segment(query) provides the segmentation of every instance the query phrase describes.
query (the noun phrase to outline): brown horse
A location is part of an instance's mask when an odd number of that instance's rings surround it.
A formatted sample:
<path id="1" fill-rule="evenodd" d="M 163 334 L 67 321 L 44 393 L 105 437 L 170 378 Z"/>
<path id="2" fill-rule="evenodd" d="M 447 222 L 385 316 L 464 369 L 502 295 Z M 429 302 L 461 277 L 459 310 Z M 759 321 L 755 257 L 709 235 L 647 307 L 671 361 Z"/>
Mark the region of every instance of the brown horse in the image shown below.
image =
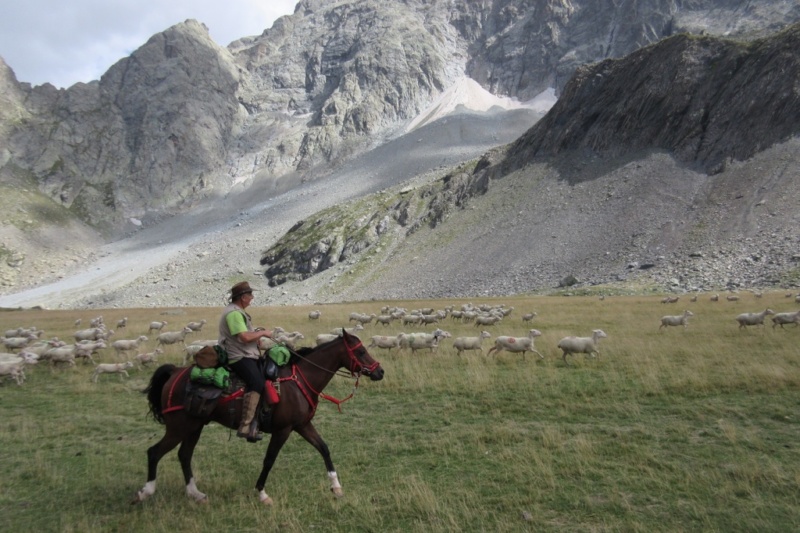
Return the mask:
<path id="1" fill-rule="evenodd" d="M 356 380 L 362 375 L 368 375 L 373 381 L 382 380 L 384 372 L 379 363 L 372 358 L 358 338 L 343 332 L 343 336 L 312 349 L 303 349 L 293 355 L 289 364 L 281 370 L 279 379 L 281 392 L 279 403 L 272 407 L 271 421 L 260 418 L 262 431 L 272 433 L 256 486 L 261 503 L 271 506 L 272 500 L 264 490 L 268 475 L 279 453 L 293 430 L 318 450 L 324 460 L 333 493 L 338 497 L 343 493 L 327 446 L 311 422 L 314 416 L 320 395 L 327 398 L 322 392 L 339 369 L 346 368 Z M 155 492 L 158 461 L 180 443 L 178 455 L 185 481 L 187 495 L 198 502 L 208 503 L 208 496 L 197 489 L 191 467 L 191 461 L 194 449 L 206 424 L 211 420 L 234 430 L 238 427 L 242 408 L 241 401 L 220 402 L 208 418 L 191 417 L 183 407 L 188 369 L 166 364 L 155 371 L 148 387 L 144 392 L 148 395 L 150 410 L 155 419 L 166 426 L 166 433 L 159 442 L 148 449 L 148 476 L 146 485 L 138 491 L 132 503 L 142 502 Z"/>

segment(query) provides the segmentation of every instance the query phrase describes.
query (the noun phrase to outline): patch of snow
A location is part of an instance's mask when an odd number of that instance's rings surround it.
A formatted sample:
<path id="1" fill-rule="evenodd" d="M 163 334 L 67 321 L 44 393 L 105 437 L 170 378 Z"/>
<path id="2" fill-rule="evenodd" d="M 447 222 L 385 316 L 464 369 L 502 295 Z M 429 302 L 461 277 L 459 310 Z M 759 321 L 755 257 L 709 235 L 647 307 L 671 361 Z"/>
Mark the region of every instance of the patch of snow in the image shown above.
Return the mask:
<path id="1" fill-rule="evenodd" d="M 494 95 L 485 89 L 473 79 L 466 77 L 462 77 L 442 93 L 406 127 L 406 133 L 439 119 L 455 111 L 460 105 L 470 110 L 484 112 L 496 107 L 506 110 L 525 108 L 531 109 L 537 112 L 546 113 L 554 104 L 557 99 L 554 88 L 547 89 L 527 102 L 521 102 L 514 98 Z"/>

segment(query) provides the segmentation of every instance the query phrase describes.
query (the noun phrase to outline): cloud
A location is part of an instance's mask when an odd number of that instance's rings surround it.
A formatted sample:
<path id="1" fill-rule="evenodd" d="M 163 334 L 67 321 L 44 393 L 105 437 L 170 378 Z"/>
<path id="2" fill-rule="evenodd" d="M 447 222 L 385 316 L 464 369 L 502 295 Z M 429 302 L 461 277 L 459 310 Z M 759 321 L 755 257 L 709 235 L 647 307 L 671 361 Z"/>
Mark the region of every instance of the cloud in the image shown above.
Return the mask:
<path id="1" fill-rule="evenodd" d="M 51 0 L 27 0 L 23 2 L 7 2 L 0 18 L 0 55 L 16 74 L 18 80 L 36 85 L 48 82 L 58 87 L 68 87 L 74 83 L 96 80 L 118 60 L 129 55 L 153 35 L 187 19 L 195 19 L 207 25 L 211 37 L 222 46 L 242 37 L 260 34 L 271 25 L 277 17 L 293 13 L 297 0 L 230 0 L 223 2 L 216 0 L 172 0 L 165 2 L 158 0 L 74 0 L 70 2 L 55 2 Z"/>

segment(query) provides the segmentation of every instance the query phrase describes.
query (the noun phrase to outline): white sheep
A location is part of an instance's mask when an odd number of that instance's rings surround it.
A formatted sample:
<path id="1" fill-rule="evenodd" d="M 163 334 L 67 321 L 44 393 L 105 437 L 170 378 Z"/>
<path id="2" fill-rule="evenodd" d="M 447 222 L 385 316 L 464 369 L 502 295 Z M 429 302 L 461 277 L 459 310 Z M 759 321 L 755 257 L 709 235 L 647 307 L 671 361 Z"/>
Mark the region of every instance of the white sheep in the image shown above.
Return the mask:
<path id="1" fill-rule="evenodd" d="M 92 356 L 96 354 L 98 350 L 107 348 L 106 341 L 100 340 L 98 341 L 82 341 L 74 345 L 74 352 L 75 358 L 83 358 L 85 362 L 91 362 L 94 364 L 95 362 Z"/>
<path id="2" fill-rule="evenodd" d="M 688 317 L 695 316 L 692 312 L 686 309 L 682 315 L 668 315 L 661 317 L 661 324 L 659 327 L 659 332 L 663 328 L 670 326 L 682 326 L 686 328 L 688 324 Z"/>
<path id="3" fill-rule="evenodd" d="M 308 316 L 309 320 L 319 320 L 319 319 L 321 315 L 321 311 L 317 310 L 313 310 L 308 313 Z"/>
<path id="4" fill-rule="evenodd" d="M 788 312 L 776 313 L 772 318 L 773 326 L 773 330 L 776 326 L 780 325 L 781 329 L 786 324 L 794 324 L 796 328 L 800 321 L 800 311 L 793 312 Z"/>
<path id="5" fill-rule="evenodd" d="M 361 324 L 357 324 L 350 328 L 335 328 L 330 331 L 330 333 L 339 336 L 342 334 L 342 329 L 344 329 L 348 334 L 353 335 L 357 335 L 357 332 L 364 330 L 364 326 Z"/>
<path id="6" fill-rule="evenodd" d="M 540 356 L 540 358 L 544 359 L 543 355 L 535 349 L 534 344 L 535 337 L 541 336 L 541 332 L 536 329 L 530 329 L 527 337 L 498 336 L 495 340 L 495 346 L 489 350 L 488 355 L 494 352 L 499 353 L 504 350 L 514 353 L 522 353 L 524 359 L 526 351 L 530 351 Z"/>
<path id="7" fill-rule="evenodd" d="M 187 327 L 193 331 L 197 332 L 201 331 L 202 327 L 207 323 L 207 320 L 203 319 L 199 320 L 201 321 L 194 321 L 190 322 L 185 326 Z"/>
<path id="8" fill-rule="evenodd" d="M 149 324 L 148 335 L 154 331 L 160 331 L 169 323 L 166 321 L 154 321 Z"/>
<path id="9" fill-rule="evenodd" d="M 409 347 L 413 353 L 418 350 L 425 349 L 429 349 L 431 353 L 437 348 L 440 339 L 450 337 L 450 334 L 440 329 L 436 329 L 435 331 L 429 334 L 427 333 L 421 333 L 403 334 L 400 338 L 400 347 L 402 348 Z"/>
<path id="10" fill-rule="evenodd" d="M 527 313 L 522 315 L 522 321 L 525 322 L 529 322 L 533 320 L 537 315 L 537 313 L 535 312 L 530 312 L 532 313 Z"/>
<path id="11" fill-rule="evenodd" d="M 776 314 L 772 309 L 766 308 L 765 310 L 759 313 L 742 313 L 735 318 L 739 325 L 739 329 L 743 329 L 747 326 L 761 325 L 763 328 L 765 316 Z"/>
<path id="12" fill-rule="evenodd" d="M 194 357 L 199 351 L 207 346 L 213 346 L 219 343 L 217 340 L 204 340 L 202 341 L 192 341 L 192 343 L 184 348 L 184 353 L 183 364 L 186 365 L 188 361 L 193 359 Z M 259 341 L 259 347 L 263 350 L 265 349 L 261 346 L 261 342 L 267 339 L 262 337 Z M 159 349 L 156 349 L 160 352 L 163 352 Z"/>
<path id="13" fill-rule="evenodd" d="M 106 373 L 117 373 L 126 377 L 129 377 L 127 370 L 133 367 L 133 362 L 129 361 L 122 363 L 111 363 L 99 364 L 96 366 L 92 375 L 92 381 L 96 383 L 99 375 Z"/>
<path id="14" fill-rule="evenodd" d="M 20 359 L 14 362 L 4 361 L 0 365 L 0 377 L 8 377 L 14 380 L 18 385 L 22 385 L 25 379 L 24 368 L 24 362 Z"/>
<path id="15" fill-rule="evenodd" d="M 589 354 L 593 357 L 599 355 L 598 343 L 600 338 L 607 338 L 607 334 L 603 330 L 595 329 L 592 333 L 592 337 L 581 337 L 569 336 L 560 340 L 557 346 L 563 351 L 562 359 L 568 364 L 566 358 L 568 354 L 581 353 Z"/>
<path id="16" fill-rule="evenodd" d="M 121 339 L 113 342 L 111 346 L 115 349 L 115 354 L 118 358 L 123 352 L 129 351 L 136 350 L 141 343 L 148 341 L 148 336 L 141 335 L 136 339 Z"/>
<path id="17" fill-rule="evenodd" d="M 333 334 L 328 334 L 322 333 L 324 334 L 318 334 L 315 339 L 316 346 L 330 342 L 337 339 L 341 335 Z"/>
<path id="18" fill-rule="evenodd" d="M 162 354 L 163 350 L 157 347 L 154 351 L 145 353 L 138 353 L 135 357 L 140 366 L 145 366 L 151 363 L 157 362 L 158 355 Z"/>
<path id="19" fill-rule="evenodd" d="M 494 325 L 498 323 L 502 320 L 502 316 L 494 315 L 479 315 L 474 318 L 474 323 L 475 327 L 483 326 Z"/>
<path id="20" fill-rule="evenodd" d="M 729 301 L 734 302 L 739 301 L 740 297 L 736 295 L 728 295 L 727 297 L 726 295 L 726 300 Z"/>
<path id="21" fill-rule="evenodd" d="M 50 360 L 53 365 L 60 363 L 66 363 L 71 366 L 75 366 L 75 345 L 67 345 L 59 347 L 53 347 L 45 352 L 42 358 L 45 359 Z"/>
<path id="22" fill-rule="evenodd" d="M 157 347 L 179 343 L 184 343 L 185 338 L 187 334 L 192 333 L 191 329 L 185 326 L 181 331 L 165 332 L 158 335 L 157 340 Z"/>
<path id="23" fill-rule="evenodd" d="M 126 327 L 127 325 L 128 318 L 127 317 L 123 317 L 123 318 L 117 321 L 116 326 L 117 329 L 121 329 Z"/>
<path id="24" fill-rule="evenodd" d="M 91 328 L 77 331 L 73 334 L 76 341 L 89 340 L 98 340 L 102 339 L 106 340 L 113 334 L 113 330 L 110 330 L 110 333 L 102 328 L 96 327 Z"/>
<path id="25" fill-rule="evenodd" d="M 454 339 L 453 344 L 457 351 L 458 355 L 467 350 L 479 350 L 483 355 L 483 350 L 482 343 L 483 339 L 492 337 L 490 333 L 486 331 L 482 331 L 478 337 L 458 337 Z"/>
<path id="26" fill-rule="evenodd" d="M 22 349 L 26 347 L 34 341 L 31 337 L 6 337 L 2 339 L 2 341 L 5 347 L 9 350 Z"/>
<path id="27" fill-rule="evenodd" d="M 400 336 L 404 334 L 400 334 L 395 336 L 371 336 L 371 342 L 368 348 L 373 348 L 390 349 L 399 347 L 400 343 Z"/>

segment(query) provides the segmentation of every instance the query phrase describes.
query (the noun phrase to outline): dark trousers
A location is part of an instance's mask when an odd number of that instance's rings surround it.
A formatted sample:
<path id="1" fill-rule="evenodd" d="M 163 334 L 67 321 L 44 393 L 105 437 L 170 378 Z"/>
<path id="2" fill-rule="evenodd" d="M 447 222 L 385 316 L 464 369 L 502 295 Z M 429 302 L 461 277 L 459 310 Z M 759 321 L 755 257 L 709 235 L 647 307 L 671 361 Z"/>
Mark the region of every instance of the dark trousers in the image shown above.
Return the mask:
<path id="1" fill-rule="evenodd" d="M 257 359 L 244 358 L 237 362 L 230 364 L 230 368 L 245 382 L 245 392 L 253 391 L 263 395 L 265 386 L 265 378 L 259 370 Z"/>

